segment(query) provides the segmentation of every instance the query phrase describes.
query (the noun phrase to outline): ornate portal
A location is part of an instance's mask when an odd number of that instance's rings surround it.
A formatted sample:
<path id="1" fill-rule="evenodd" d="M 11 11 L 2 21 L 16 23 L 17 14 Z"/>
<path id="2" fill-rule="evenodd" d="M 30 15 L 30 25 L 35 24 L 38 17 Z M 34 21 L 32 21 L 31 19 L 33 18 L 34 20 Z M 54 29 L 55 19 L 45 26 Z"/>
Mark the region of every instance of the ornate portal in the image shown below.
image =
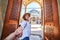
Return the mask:
<path id="1" fill-rule="evenodd" d="M 59 33 L 60 29 L 59 24 L 58 9 L 57 4 L 57 0 L 8 0 L 8 3 L 6 13 L 4 22 L 3 26 L 3 30 L 1 40 L 2 40 L 7 37 L 7 36 L 13 32 L 17 29 L 20 22 L 23 21 L 23 18 L 22 18 L 25 13 L 30 13 L 31 16 L 29 21 L 31 24 L 31 33 L 30 40 L 60 40 L 60 31 Z"/>

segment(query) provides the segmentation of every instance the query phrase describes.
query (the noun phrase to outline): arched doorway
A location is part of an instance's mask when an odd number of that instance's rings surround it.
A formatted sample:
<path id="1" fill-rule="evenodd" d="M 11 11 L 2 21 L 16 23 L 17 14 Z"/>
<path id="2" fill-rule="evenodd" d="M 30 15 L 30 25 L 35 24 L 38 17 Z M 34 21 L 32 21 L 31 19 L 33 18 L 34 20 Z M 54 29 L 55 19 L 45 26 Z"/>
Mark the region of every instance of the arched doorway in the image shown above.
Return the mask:
<path id="1" fill-rule="evenodd" d="M 31 27 L 31 35 L 30 40 L 42 40 L 43 38 L 43 26 L 40 24 L 44 23 L 42 21 L 43 17 L 42 19 L 43 16 L 41 16 L 42 14 L 42 10 L 41 5 L 37 2 L 34 1 L 30 3 L 26 6 L 26 9 L 25 6 L 22 4 L 21 14 L 20 12 L 21 17 L 20 15 L 20 21 L 24 20 L 22 18 L 23 14 L 28 13 L 32 14 L 31 15 L 31 18 L 30 16 L 31 20 L 30 19 Z M 36 6 L 35 7 L 35 5 L 36 5 Z M 23 10 L 24 10 L 24 11 L 23 12 Z"/>

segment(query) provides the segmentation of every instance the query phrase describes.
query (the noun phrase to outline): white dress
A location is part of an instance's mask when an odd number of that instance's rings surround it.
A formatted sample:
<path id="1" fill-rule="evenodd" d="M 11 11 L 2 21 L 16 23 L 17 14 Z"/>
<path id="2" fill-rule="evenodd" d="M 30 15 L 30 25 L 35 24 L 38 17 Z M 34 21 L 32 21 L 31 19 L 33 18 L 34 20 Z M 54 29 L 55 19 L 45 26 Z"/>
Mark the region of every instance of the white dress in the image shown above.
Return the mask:
<path id="1" fill-rule="evenodd" d="M 18 38 L 18 40 L 20 40 L 26 37 L 30 37 L 31 31 L 31 23 L 30 25 L 29 21 L 24 21 L 26 20 L 22 21 L 19 25 L 21 25 L 24 30 L 23 29 L 23 33 L 22 37 Z"/>

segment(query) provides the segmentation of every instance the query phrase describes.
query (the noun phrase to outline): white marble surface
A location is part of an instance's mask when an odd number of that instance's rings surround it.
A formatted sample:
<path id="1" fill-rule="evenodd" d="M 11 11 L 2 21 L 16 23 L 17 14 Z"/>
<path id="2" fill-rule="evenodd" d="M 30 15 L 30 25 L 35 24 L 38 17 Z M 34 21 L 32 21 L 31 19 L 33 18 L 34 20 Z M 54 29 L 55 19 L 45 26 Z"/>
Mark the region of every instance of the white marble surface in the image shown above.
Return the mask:
<path id="1" fill-rule="evenodd" d="M 43 26 L 42 26 L 39 24 L 33 24 L 35 25 L 31 25 L 31 33 L 30 40 L 42 40 L 44 35 L 43 34 Z"/>

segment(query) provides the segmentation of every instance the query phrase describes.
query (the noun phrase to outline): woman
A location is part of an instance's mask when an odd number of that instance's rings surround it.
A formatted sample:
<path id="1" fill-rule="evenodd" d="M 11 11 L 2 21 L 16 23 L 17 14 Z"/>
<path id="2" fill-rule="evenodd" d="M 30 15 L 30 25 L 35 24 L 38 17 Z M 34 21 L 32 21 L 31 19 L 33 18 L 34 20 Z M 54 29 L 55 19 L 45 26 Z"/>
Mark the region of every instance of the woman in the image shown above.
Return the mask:
<path id="1" fill-rule="evenodd" d="M 29 15 L 29 13 L 25 13 L 23 16 L 23 20 L 24 19 L 19 25 L 21 25 L 17 30 L 8 36 L 5 40 L 12 40 L 17 37 L 19 37 L 17 40 L 29 40 L 30 35 L 31 31 L 31 26 L 29 22 L 30 13 Z M 18 36 L 21 35 L 22 32 L 22 36 L 20 37 Z M 17 36 L 16 37 L 16 35 L 17 35 Z"/>

